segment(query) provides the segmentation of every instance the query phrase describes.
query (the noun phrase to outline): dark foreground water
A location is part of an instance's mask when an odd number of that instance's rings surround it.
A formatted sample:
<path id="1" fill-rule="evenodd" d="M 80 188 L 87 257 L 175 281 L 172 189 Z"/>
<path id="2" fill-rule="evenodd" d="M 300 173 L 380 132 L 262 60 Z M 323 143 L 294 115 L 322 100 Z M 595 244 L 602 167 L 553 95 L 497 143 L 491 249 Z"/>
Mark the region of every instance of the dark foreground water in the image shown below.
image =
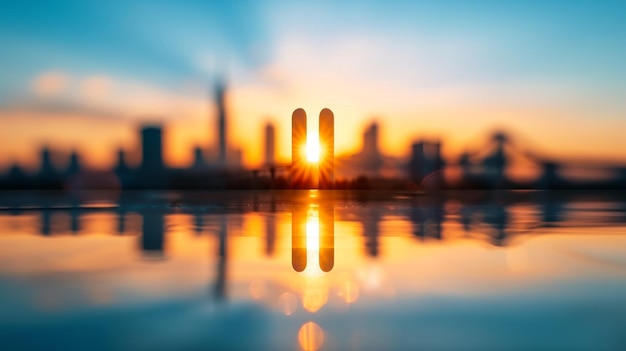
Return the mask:
<path id="1" fill-rule="evenodd" d="M 302 191 L 298 192 L 264 192 L 88 194 L 0 193 L 0 350 L 367 350 L 626 350 L 626 195 L 605 193 L 463 193 L 429 196 L 407 193 Z"/>

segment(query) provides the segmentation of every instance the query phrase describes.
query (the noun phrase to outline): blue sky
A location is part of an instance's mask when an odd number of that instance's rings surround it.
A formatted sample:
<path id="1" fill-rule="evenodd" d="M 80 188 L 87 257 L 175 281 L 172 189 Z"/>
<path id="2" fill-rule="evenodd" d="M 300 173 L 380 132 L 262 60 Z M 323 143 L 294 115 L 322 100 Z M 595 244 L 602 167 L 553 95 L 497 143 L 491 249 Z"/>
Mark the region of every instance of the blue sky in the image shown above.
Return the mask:
<path id="1" fill-rule="evenodd" d="M 67 67 L 77 71 L 103 71 L 135 76 L 140 79 L 154 80 L 156 84 L 166 84 L 170 80 L 203 73 L 194 61 L 197 54 L 216 55 L 224 52 L 229 56 L 241 58 L 249 65 L 250 49 L 256 40 L 269 41 L 263 34 L 263 26 L 249 11 L 253 13 L 256 5 L 243 2 L 233 6 L 222 2 L 169 2 L 81 1 L 62 1 L 46 2 L 15 2 L 11 5 L 3 5 L 7 8 L 0 14 L 1 44 L 10 49 L 7 63 L 15 69 L 11 77 L 17 86 L 22 85 L 27 76 L 52 67 Z"/>
<path id="2" fill-rule="evenodd" d="M 172 101 L 169 106 L 187 106 L 184 110 L 199 116 L 182 118 L 189 124 L 197 123 L 211 111 L 200 107 L 209 91 L 210 81 L 219 67 L 227 71 L 232 93 L 233 143 L 243 144 L 252 163 L 256 158 L 253 144 L 260 138 L 260 126 L 270 117 L 278 123 L 287 123 L 291 110 L 301 106 L 312 112 L 328 105 L 343 119 L 340 126 L 356 132 L 337 147 L 346 151 L 358 147 L 358 128 L 375 117 L 385 122 L 382 145 L 391 153 L 401 154 L 414 137 L 449 137 L 451 153 L 476 134 L 494 127 L 507 127 L 538 140 L 542 147 L 551 153 L 585 153 L 598 158 L 623 145 L 618 129 L 626 126 L 626 3 L 617 1 L 449 1 L 431 2 L 409 1 L 89 1 L 4 1 L 0 6 L 0 38 L 3 72 L 0 82 L 0 103 L 5 106 L 38 104 L 42 99 L 32 85 L 51 72 L 62 78 L 52 97 L 47 96 L 44 102 L 60 101 L 79 110 L 114 109 L 130 122 L 136 122 L 133 114 L 157 112 L 168 108 L 143 108 L 130 102 L 128 93 L 113 94 L 105 88 L 107 97 L 97 106 L 83 99 L 80 90 L 98 78 L 106 77 L 108 86 L 124 86 L 147 100 Z M 180 131 L 176 132 L 197 143 L 214 136 Z M 576 143 L 583 135 L 587 138 L 584 148 Z M 555 134 L 563 135 L 552 142 L 544 141 Z M 35 137 L 22 136 L 27 143 L 35 143 Z M 82 147 L 84 142 L 77 139 L 71 143 Z"/>

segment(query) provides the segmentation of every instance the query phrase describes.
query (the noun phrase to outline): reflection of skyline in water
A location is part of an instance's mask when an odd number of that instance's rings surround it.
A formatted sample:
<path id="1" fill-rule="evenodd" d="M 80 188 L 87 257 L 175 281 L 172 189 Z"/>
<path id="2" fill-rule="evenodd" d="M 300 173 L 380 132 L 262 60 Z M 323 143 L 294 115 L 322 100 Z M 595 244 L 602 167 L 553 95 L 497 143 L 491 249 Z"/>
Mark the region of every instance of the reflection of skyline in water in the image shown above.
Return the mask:
<path id="1" fill-rule="evenodd" d="M 116 203 L 81 203 L 69 201 L 50 201 L 37 205 L 4 207 L 0 213 L 0 231 L 4 240 L 30 240 L 34 251 L 23 255 L 31 264 L 5 264 L 4 271 L 11 272 L 12 267 L 39 272 L 39 276 L 54 275 L 42 280 L 31 280 L 43 307 L 57 311 L 87 303 L 69 297 L 77 294 L 67 290 L 79 281 L 88 293 L 90 304 L 115 305 L 128 299 L 132 290 L 139 300 L 153 301 L 157 296 L 192 297 L 229 314 L 221 314 L 228 324 L 228 316 L 247 300 L 277 313 L 293 323 L 280 337 L 296 341 L 304 349 L 328 348 L 341 349 L 353 344 L 341 338 L 343 332 L 359 341 L 357 345 L 393 345 L 395 337 L 410 335 L 399 326 L 378 331 L 364 320 L 381 318 L 382 323 L 395 323 L 397 318 L 419 321 L 419 314 L 397 315 L 420 299 L 461 294 L 471 304 L 473 294 L 504 296 L 527 291 L 529 280 L 544 280 L 574 284 L 577 277 L 601 270 L 605 276 L 618 273 L 625 265 L 616 248 L 607 253 L 599 250 L 619 241 L 626 221 L 626 203 L 619 197 L 595 198 L 573 198 L 544 194 L 534 199 L 522 198 L 377 197 L 373 194 L 351 198 L 349 194 L 311 191 L 300 197 L 289 197 L 284 194 L 229 197 L 217 207 L 199 204 L 192 198 L 122 200 Z M 356 337 L 351 325 L 362 325 L 365 333 L 384 338 L 377 343 L 364 335 Z M 259 314 L 231 317 L 232 323 L 255 321 Z M 115 242 L 133 244 L 127 250 L 107 253 Z M 234 328 L 213 336 L 211 340 L 232 339 Z M 567 292 L 542 288 L 546 295 Z M 558 250 L 545 250 L 559 241 Z M 607 235 L 613 235 L 617 241 L 607 241 Z M 373 312 L 380 303 L 384 307 L 379 312 Z M 37 234 L 25 237 L 11 234 Z"/>
<path id="2" fill-rule="evenodd" d="M 445 223 L 458 223 L 469 237 L 481 238 L 495 246 L 506 246 L 508 240 L 517 235 L 530 235 L 542 229 L 575 226 L 608 226 L 626 223 L 626 201 L 617 198 L 598 201 L 556 198 L 545 195 L 531 202 L 477 201 L 461 202 L 444 198 L 407 199 L 393 203 L 360 201 L 352 203 L 344 199 L 326 198 L 320 201 L 312 198 L 305 202 L 283 203 L 281 210 L 277 211 L 276 198 L 272 197 L 266 206 L 260 209 L 258 197 L 252 203 L 253 213 L 260 213 L 264 218 L 263 236 L 265 240 L 264 251 L 268 257 L 274 256 L 276 241 L 277 233 L 277 213 L 291 213 L 292 220 L 291 229 L 293 244 L 293 263 L 295 271 L 303 271 L 307 264 L 307 247 L 319 239 L 314 248 L 320 252 L 317 262 L 325 266 L 321 271 L 329 271 L 333 266 L 333 255 L 321 253 L 333 247 L 334 227 L 328 224 L 337 221 L 353 223 L 361 228 L 364 250 L 368 256 L 375 257 L 379 255 L 379 239 L 381 235 L 393 235 L 406 233 L 381 233 L 381 226 L 391 218 L 400 218 L 412 227 L 410 234 L 419 241 L 430 240 L 446 240 Z M 7 214 L 9 218 L 23 214 L 37 214 L 39 224 L 36 232 L 43 236 L 84 233 L 84 218 L 96 214 L 115 215 L 110 221 L 115 223 L 115 229 L 109 232 L 123 235 L 128 234 L 128 218 L 138 215 L 141 219 L 141 248 L 145 253 L 164 254 L 168 229 L 165 223 L 167 217 L 180 214 L 192 216 L 188 225 L 198 235 L 204 235 L 207 231 L 215 233 L 216 237 L 227 236 L 227 218 L 236 213 L 237 225 L 241 226 L 241 220 L 247 215 L 247 199 L 243 198 L 230 210 L 222 208 L 171 205 L 167 203 L 149 205 L 117 203 L 109 204 L 103 207 L 82 205 L 76 201 L 69 206 L 50 203 L 40 206 L 0 207 L 1 213 Z M 225 242 L 217 254 L 220 258 L 226 255 Z M 310 235 L 312 231 L 320 232 L 313 241 Z M 593 221 L 585 224 L 585 218 Z M 603 211 L 602 216 L 595 216 Z"/>
<path id="3" fill-rule="evenodd" d="M 461 201 L 444 198 L 412 198 L 396 201 L 382 201 L 359 198 L 355 202 L 324 192 L 311 191 L 307 197 L 288 203 L 273 196 L 260 199 L 256 195 L 248 205 L 248 198 L 234 199 L 232 208 L 122 202 L 102 207 L 78 206 L 78 201 L 71 202 L 71 206 L 50 205 L 37 208 L 11 208 L 6 221 L 19 214 L 36 214 L 39 222 L 36 230 L 41 236 L 80 235 L 94 231 L 93 225 L 85 227 L 94 215 L 108 215 L 107 223 L 114 223 L 111 229 L 99 231 L 109 234 L 138 236 L 138 246 L 144 259 L 168 259 L 168 237 L 175 234 L 179 227 L 189 227 L 202 241 L 207 236 L 216 245 L 206 255 L 215 259 L 211 294 L 217 301 L 228 299 L 229 237 L 253 235 L 263 240 L 263 255 L 269 260 L 277 255 L 276 247 L 287 234 L 290 238 L 291 264 L 295 272 L 300 272 L 311 282 L 317 279 L 318 283 L 302 288 L 302 294 L 307 293 L 310 310 L 318 310 L 325 300 L 320 290 L 329 289 L 321 277 L 324 272 L 330 272 L 336 264 L 335 235 L 336 222 L 354 228 L 347 234 L 340 229 L 338 236 L 355 235 L 361 238 L 361 246 L 339 251 L 341 255 L 356 255 L 360 251 L 375 261 L 395 256 L 395 252 L 381 249 L 381 237 L 410 237 L 416 248 L 429 242 L 454 242 L 461 237 L 496 247 L 516 246 L 517 242 L 559 228 L 609 227 L 626 223 L 626 202 L 619 199 L 592 201 L 553 197 L 543 194 L 538 202 L 478 200 Z M 256 214 L 260 221 L 252 234 L 245 233 L 244 224 L 250 214 Z M 369 279 L 375 281 L 377 273 L 371 273 Z M 176 225 L 167 224 L 176 217 Z"/>

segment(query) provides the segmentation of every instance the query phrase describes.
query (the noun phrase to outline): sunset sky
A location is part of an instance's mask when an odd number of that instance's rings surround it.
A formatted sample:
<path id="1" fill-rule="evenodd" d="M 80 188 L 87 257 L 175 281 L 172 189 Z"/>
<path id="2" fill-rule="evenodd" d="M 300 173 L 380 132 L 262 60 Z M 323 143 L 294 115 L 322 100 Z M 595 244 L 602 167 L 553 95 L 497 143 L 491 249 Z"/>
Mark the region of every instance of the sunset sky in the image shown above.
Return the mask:
<path id="1" fill-rule="evenodd" d="M 291 112 L 300 106 L 306 110 L 313 127 L 320 110 L 326 106 L 335 112 L 337 153 L 358 151 L 363 127 L 376 119 L 381 123 L 381 146 L 384 153 L 407 157 L 410 143 L 417 138 L 443 138 L 445 156 L 454 157 L 466 147 L 482 147 L 493 129 L 507 129 L 520 147 L 556 157 L 626 161 L 626 2 L 620 1 L 423 1 L 85 1 L 58 0 L 53 2 L 5 1 L 0 4 L 0 45 L 2 49 L 0 90 L 0 171 L 14 161 L 27 165 L 35 163 L 38 148 L 47 143 L 62 151 L 81 150 L 88 165 L 99 167 L 112 165 L 117 147 L 137 148 L 137 130 L 140 123 L 160 121 L 166 126 L 166 162 L 175 167 L 191 163 L 193 145 L 214 149 L 216 128 L 212 82 L 218 72 L 224 72 L 228 82 L 229 145 L 243 148 L 245 164 L 253 167 L 262 161 L 263 127 L 268 120 L 277 124 L 279 160 L 289 161 Z"/>

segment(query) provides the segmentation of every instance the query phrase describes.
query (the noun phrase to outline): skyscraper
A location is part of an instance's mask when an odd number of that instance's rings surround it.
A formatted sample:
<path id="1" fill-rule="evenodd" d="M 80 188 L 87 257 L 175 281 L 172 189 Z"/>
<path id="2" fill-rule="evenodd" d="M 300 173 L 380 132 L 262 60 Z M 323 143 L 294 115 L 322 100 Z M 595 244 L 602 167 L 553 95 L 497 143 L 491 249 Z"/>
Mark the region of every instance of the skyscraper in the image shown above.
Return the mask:
<path id="1" fill-rule="evenodd" d="M 423 141 L 412 143 L 411 149 L 410 170 L 410 175 L 411 179 L 415 184 L 420 185 L 424 177 L 427 170 L 426 169 L 425 149 L 425 145 Z"/>
<path id="2" fill-rule="evenodd" d="M 68 166 L 66 170 L 66 175 L 72 175 L 78 173 L 81 169 L 81 165 L 80 158 L 77 152 L 75 150 L 71 152 L 69 165 Z"/>
<path id="3" fill-rule="evenodd" d="M 144 126 L 141 131 L 142 143 L 142 157 L 141 170 L 150 172 L 159 171 L 164 169 L 162 154 L 162 130 L 160 126 Z"/>
<path id="4" fill-rule="evenodd" d="M 374 122 L 367 128 L 363 135 L 363 147 L 362 152 L 366 157 L 371 158 L 376 158 L 379 156 L 378 141 L 378 124 Z"/>
<path id="5" fill-rule="evenodd" d="M 51 159 L 52 159 L 50 150 L 48 147 L 44 147 L 40 152 L 40 165 L 39 174 L 44 177 L 49 176 L 50 176 L 56 173 L 56 171 Z"/>
<path id="6" fill-rule="evenodd" d="M 46 146 L 41 150 L 40 157 L 40 168 L 36 178 L 38 183 L 38 186 L 45 189 L 49 189 L 57 188 L 62 186 L 61 174 L 57 170 L 54 165 L 52 160 L 53 156 L 52 152 Z"/>
<path id="7" fill-rule="evenodd" d="M 360 165 L 361 171 L 368 175 L 378 175 L 383 164 L 383 159 L 379 149 L 378 138 L 378 125 L 375 121 L 366 129 L 363 135 L 363 145 L 360 155 Z"/>
<path id="8" fill-rule="evenodd" d="M 162 130 L 161 126 L 154 125 L 145 126 L 141 129 L 142 159 L 140 169 L 135 180 L 138 187 L 150 189 L 160 189 L 167 186 L 167 174 L 163 159 L 163 147 Z"/>
<path id="9" fill-rule="evenodd" d="M 421 140 L 412 144 L 411 151 L 411 158 L 409 163 L 410 175 L 411 179 L 416 185 L 432 187 L 439 189 L 443 187 L 444 181 L 442 171 L 444 167 L 444 161 L 441 155 L 441 141 L 430 142 Z M 468 159 L 464 161 L 466 176 L 467 174 L 467 165 Z M 425 180 L 429 184 L 424 184 Z"/>
<path id="10" fill-rule="evenodd" d="M 200 146 L 196 146 L 193 151 L 194 155 L 194 159 L 193 166 L 191 167 L 198 169 L 203 168 L 205 165 L 204 157 L 204 153 L 201 147 Z"/>
<path id="11" fill-rule="evenodd" d="M 215 97 L 217 109 L 218 131 L 218 161 L 220 166 L 225 166 L 227 162 L 227 135 L 226 122 L 225 99 L 225 88 L 222 80 L 218 80 L 216 84 L 215 91 Z"/>
<path id="12" fill-rule="evenodd" d="M 119 175 L 125 173 L 129 172 L 130 169 L 126 161 L 126 155 L 124 150 L 120 148 L 117 152 L 117 160 L 116 165 L 114 168 L 114 172 Z"/>
<path id="13" fill-rule="evenodd" d="M 275 162 L 275 129 L 274 125 L 270 122 L 268 122 L 265 127 L 265 132 L 264 130 L 265 138 L 265 165 L 270 167 L 274 166 Z"/>

